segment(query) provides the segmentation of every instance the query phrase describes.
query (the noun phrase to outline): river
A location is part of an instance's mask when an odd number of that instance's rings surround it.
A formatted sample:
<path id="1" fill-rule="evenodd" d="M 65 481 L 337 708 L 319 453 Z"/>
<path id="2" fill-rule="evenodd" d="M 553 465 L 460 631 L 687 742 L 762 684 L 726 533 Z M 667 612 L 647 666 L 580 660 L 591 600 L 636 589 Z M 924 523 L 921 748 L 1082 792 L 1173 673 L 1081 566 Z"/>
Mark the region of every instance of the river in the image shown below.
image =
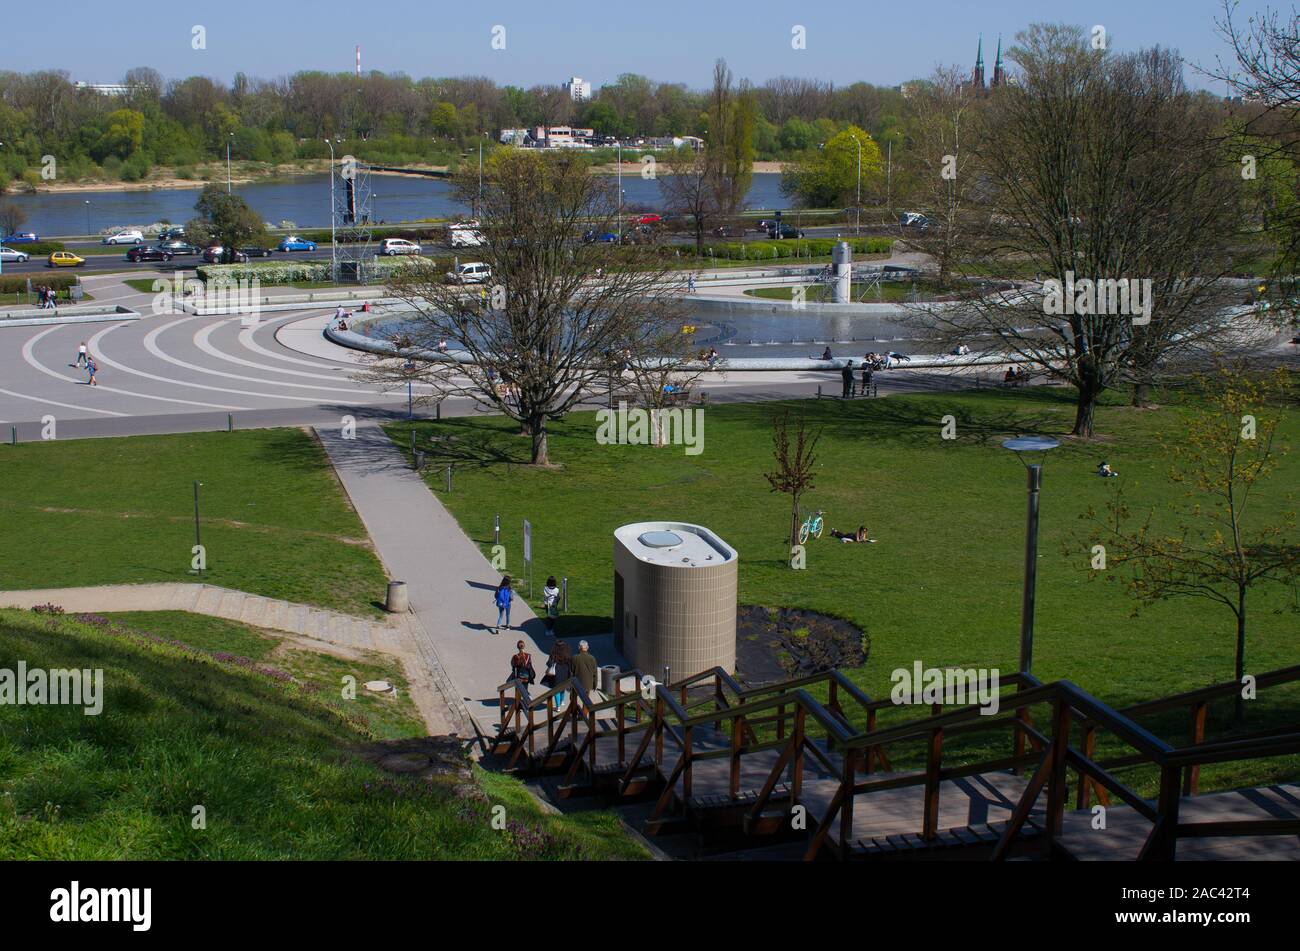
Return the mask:
<path id="1" fill-rule="evenodd" d="M 163 219 L 180 225 L 192 217 L 199 189 L 154 189 L 20 194 L 6 197 L 24 210 L 28 218 L 22 229 L 48 236 L 84 234 L 131 226 L 143 227 Z M 323 174 L 234 185 L 234 189 L 268 222 L 293 221 L 297 227 L 328 227 L 330 220 L 329 175 Z M 421 177 L 377 174 L 371 176 L 372 212 L 377 221 L 396 221 L 460 215 L 468 211 L 452 199 L 449 181 Z M 775 173 L 756 173 L 745 203 L 752 208 L 786 207 L 788 203 L 779 191 L 780 175 Z M 657 181 L 624 174 L 622 181 L 626 204 L 661 207 L 663 197 Z"/>

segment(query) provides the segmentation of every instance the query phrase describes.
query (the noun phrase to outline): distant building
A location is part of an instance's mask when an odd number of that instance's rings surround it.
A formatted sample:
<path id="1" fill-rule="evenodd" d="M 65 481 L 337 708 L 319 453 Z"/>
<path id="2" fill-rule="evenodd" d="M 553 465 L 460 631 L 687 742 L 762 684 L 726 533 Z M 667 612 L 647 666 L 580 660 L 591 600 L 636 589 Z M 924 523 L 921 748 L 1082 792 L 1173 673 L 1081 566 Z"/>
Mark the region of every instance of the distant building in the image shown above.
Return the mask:
<path id="1" fill-rule="evenodd" d="M 578 77 L 573 77 L 563 84 L 563 87 L 570 97 L 572 101 L 579 102 L 583 102 L 588 101 L 591 97 L 591 83 Z"/>
<path id="2" fill-rule="evenodd" d="M 504 129 L 500 131 L 499 142 L 503 144 L 518 145 L 524 145 L 528 139 L 529 131 L 526 127 L 516 129 Z"/>
<path id="3" fill-rule="evenodd" d="M 985 94 L 991 89 L 999 88 L 1008 84 L 1008 80 L 1003 63 L 1001 38 L 999 35 L 996 58 L 991 84 L 986 84 L 985 77 L 985 69 L 982 51 L 982 34 L 977 47 L 977 58 L 970 82 L 966 88 L 972 90 L 978 95 Z"/>
<path id="4" fill-rule="evenodd" d="M 591 141 L 595 134 L 594 129 L 584 129 L 565 126 L 539 126 L 529 130 L 529 140 L 524 143 L 533 147 L 548 148 L 592 148 Z"/>
<path id="5" fill-rule="evenodd" d="M 89 90 L 107 96 L 124 96 L 130 94 L 132 88 L 125 84 L 97 84 L 87 83 L 83 81 L 78 81 L 74 83 L 74 88 L 81 90 Z"/>

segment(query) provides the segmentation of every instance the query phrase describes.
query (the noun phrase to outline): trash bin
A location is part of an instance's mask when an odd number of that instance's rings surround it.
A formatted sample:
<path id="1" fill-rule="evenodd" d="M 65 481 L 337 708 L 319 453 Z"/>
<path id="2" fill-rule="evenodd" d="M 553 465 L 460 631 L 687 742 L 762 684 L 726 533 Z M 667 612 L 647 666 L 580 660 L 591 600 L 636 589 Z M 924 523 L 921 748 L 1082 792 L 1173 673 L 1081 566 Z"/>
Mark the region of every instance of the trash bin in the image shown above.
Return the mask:
<path id="1" fill-rule="evenodd" d="M 599 668 L 599 688 L 604 694 L 612 696 L 615 692 L 615 684 L 616 678 L 619 668 L 615 665 L 601 665 Z"/>
<path id="2" fill-rule="evenodd" d="M 387 598 L 385 607 L 388 612 L 395 613 L 403 613 L 409 609 L 409 600 L 406 583 L 401 581 L 390 581 L 388 585 Z"/>

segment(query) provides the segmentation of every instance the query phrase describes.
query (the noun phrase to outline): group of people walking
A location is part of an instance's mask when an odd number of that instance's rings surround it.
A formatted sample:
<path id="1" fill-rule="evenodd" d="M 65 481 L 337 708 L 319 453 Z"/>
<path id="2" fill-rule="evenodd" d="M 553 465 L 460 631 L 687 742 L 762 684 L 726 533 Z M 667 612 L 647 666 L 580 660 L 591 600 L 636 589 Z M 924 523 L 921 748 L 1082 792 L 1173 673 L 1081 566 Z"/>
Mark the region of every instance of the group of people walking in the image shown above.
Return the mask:
<path id="1" fill-rule="evenodd" d="M 56 307 L 57 297 L 57 290 L 41 284 L 37 289 L 37 308 L 44 309 Z"/>
<path id="2" fill-rule="evenodd" d="M 516 642 L 516 652 L 510 659 L 510 677 L 528 685 L 539 682 L 543 687 L 552 688 L 576 678 L 589 698 L 595 699 L 598 664 L 586 640 L 579 641 L 578 652 L 574 654 L 568 642 L 557 638 L 547 658 L 544 675 L 538 680 L 531 653 L 527 649 L 526 642 L 521 639 Z M 511 578 L 505 575 L 495 590 L 494 605 L 497 610 L 497 621 L 491 632 L 497 635 L 503 626 L 508 630 L 514 595 Z M 554 635 L 559 609 L 560 589 L 554 576 L 549 576 L 543 589 L 544 622 L 548 634 Z M 557 690 L 553 698 L 554 707 L 557 711 L 564 706 L 568 690 Z"/>

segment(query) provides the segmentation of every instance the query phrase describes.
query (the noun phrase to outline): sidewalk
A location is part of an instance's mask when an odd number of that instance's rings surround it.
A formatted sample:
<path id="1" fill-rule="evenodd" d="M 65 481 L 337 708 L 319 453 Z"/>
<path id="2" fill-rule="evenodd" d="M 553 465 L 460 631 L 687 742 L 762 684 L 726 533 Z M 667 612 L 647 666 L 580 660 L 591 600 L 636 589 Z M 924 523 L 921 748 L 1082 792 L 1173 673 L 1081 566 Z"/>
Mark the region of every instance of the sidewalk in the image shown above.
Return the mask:
<path id="1" fill-rule="evenodd" d="M 491 629 L 497 618 L 492 596 L 501 577 L 378 426 L 359 421 L 354 440 L 344 440 L 337 428 L 316 430 L 391 579 L 407 582 L 416 638 L 422 638 L 449 677 L 466 709 L 484 735 L 495 736 L 498 713 L 497 687 L 508 679 L 516 642 L 522 638 L 532 654 L 537 675 L 541 678 L 552 643 L 541 622 L 518 595 L 513 604 L 510 629 L 493 636 Z M 587 636 L 590 648 L 600 664 L 625 665 L 612 647 L 612 635 Z M 522 572 L 522 552 L 509 553 L 512 578 Z M 482 513 L 484 527 L 490 523 L 491 513 Z"/>

